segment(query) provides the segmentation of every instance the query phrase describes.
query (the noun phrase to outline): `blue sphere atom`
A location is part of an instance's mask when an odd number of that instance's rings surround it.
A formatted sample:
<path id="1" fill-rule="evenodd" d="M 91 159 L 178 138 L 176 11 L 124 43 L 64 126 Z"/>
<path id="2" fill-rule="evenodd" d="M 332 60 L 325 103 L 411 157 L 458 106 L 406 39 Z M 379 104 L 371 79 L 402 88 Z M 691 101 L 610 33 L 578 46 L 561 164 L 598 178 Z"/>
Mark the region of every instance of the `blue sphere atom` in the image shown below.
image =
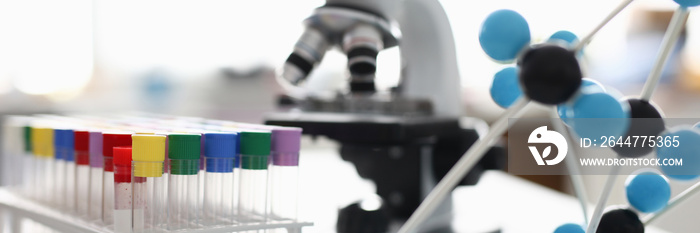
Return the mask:
<path id="1" fill-rule="evenodd" d="M 573 33 L 569 31 L 563 30 L 555 32 L 552 36 L 550 36 L 549 40 L 559 40 L 565 42 L 568 46 L 572 46 L 579 41 L 578 37 Z"/>
<path id="2" fill-rule="evenodd" d="M 594 92 L 605 92 L 605 89 L 602 84 L 595 80 L 588 78 L 582 78 L 581 90 L 589 93 Z M 571 110 L 571 103 L 565 103 L 557 105 L 557 111 L 560 118 L 564 120 L 564 122 L 568 124 L 567 119 L 574 116 Z"/>
<path id="3" fill-rule="evenodd" d="M 578 224 L 568 223 L 566 224 L 564 224 L 555 229 L 554 233 L 585 233 L 585 231 L 582 226 Z"/>
<path id="4" fill-rule="evenodd" d="M 684 7 L 692 7 L 700 5 L 700 0 L 673 0 L 681 6 Z"/>
<path id="5" fill-rule="evenodd" d="M 523 95 L 520 88 L 517 70 L 515 67 L 509 67 L 503 69 L 495 74 L 494 78 L 493 83 L 490 89 L 490 93 L 493 100 L 500 106 L 504 108 L 508 108 L 519 98 Z"/>
<path id="6" fill-rule="evenodd" d="M 529 44 L 531 39 L 529 26 L 526 20 L 517 12 L 510 10 L 503 9 L 494 12 L 489 15 L 483 23 L 479 35 L 479 41 L 484 52 L 493 59 L 502 62 L 509 62 L 515 59 L 519 52 Z"/>
<path id="7" fill-rule="evenodd" d="M 667 205 L 671 195 L 671 189 L 668 180 L 663 176 L 653 172 L 644 172 L 637 175 L 629 176 L 626 182 L 626 187 L 625 187 L 627 199 L 631 206 L 644 213 L 652 213 L 661 210 Z"/>
<path id="8" fill-rule="evenodd" d="M 629 107 L 627 103 L 619 101 L 614 97 L 607 93 L 601 92 L 592 92 L 584 91 L 573 101 L 572 108 L 573 117 L 568 121 L 571 126 L 579 137 L 593 139 L 600 139 L 601 136 L 614 137 L 619 137 L 623 135 L 627 132 L 629 124 Z"/>
<path id="9" fill-rule="evenodd" d="M 581 90 L 584 92 L 590 93 L 595 92 L 606 92 L 606 90 L 603 85 L 599 82 L 593 79 L 589 78 L 584 78 L 582 79 Z"/>
<path id="10" fill-rule="evenodd" d="M 672 129 L 667 133 L 659 136 L 663 138 L 662 142 L 670 141 L 670 145 L 659 146 L 657 139 L 656 151 L 657 156 L 663 164 L 664 160 L 668 163 L 682 160 L 682 164 L 677 164 L 674 166 L 660 166 L 661 169 L 667 177 L 678 180 L 691 180 L 700 176 L 700 133 L 695 129 L 689 129 Z M 673 141 L 675 136 L 676 142 Z"/>

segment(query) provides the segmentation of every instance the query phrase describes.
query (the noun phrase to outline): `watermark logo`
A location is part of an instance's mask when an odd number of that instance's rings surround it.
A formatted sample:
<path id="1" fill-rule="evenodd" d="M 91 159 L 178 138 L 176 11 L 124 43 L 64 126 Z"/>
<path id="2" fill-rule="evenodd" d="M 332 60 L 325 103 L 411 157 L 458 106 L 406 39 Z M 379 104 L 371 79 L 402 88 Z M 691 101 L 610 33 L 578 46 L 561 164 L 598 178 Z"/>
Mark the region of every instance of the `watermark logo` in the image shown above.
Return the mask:
<path id="1" fill-rule="evenodd" d="M 528 142 L 528 147 L 538 165 L 555 165 L 560 163 L 566 156 L 568 149 L 568 145 L 566 139 L 559 133 L 555 131 L 548 131 L 546 126 L 542 126 L 537 128 L 529 135 Z M 546 160 L 544 160 L 550 156 L 552 149 L 552 145 L 556 146 L 557 152 L 556 157 Z M 537 148 L 536 144 L 547 145 L 541 153 L 540 153 Z"/>

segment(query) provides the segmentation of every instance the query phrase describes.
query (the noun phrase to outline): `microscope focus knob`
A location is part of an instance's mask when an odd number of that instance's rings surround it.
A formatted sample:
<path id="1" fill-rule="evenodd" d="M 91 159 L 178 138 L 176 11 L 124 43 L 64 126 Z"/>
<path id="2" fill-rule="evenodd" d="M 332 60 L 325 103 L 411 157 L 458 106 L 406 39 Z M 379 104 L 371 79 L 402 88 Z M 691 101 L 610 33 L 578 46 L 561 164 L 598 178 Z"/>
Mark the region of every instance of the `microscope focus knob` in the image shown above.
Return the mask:
<path id="1" fill-rule="evenodd" d="M 599 225 L 595 233 L 644 233 L 645 229 L 643 224 L 636 213 L 628 209 L 615 209 L 605 213 L 602 217 Z"/>
<path id="2" fill-rule="evenodd" d="M 582 75 L 575 53 L 567 49 L 557 45 L 546 44 L 528 49 L 519 61 L 520 71 L 520 81 L 523 86 L 524 93 L 531 99 L 538 102 L 551 105 L 564 103 L 572 97 L 581 85 Z"/>
<path id="3" fill-rule="evenodd" d="M 647 101 L 639 99 L 628 99 L 627 102 L 630 108 L 630 126 L 624 138 L 637 137 L 651 137 L 660 135 L 663 130 L 665 130 L 665 125 L 661 113 L 652 104 Z M 652 152 L 653 147 L 645 146 L 632 146 L 630 147 L 613 147 L 612 149 L 619 155 L 623 157 L 629 157 L 634 158 L 643 156 Z"/>
<path id="4" fill-rule="evenodd" d="M 625 188 L 627 199 L 631 206 L 640 211 L 646 213 L 650 213 L 658 211 L 665 207 L 670 199 L 671 195 L 671 189 L 668 180 L 663 176 L 653 172 L 645 172 L 628 177 Z"/>
<path id="5" fill-rule="evenodd" d="M 378 232 L 387 232 L 389 227 L 390 219 L 385 204 L 379 196 L 369 198 L 349 205 L 339 211 L 336 229 L 337 233 L 355 233 Z"/>

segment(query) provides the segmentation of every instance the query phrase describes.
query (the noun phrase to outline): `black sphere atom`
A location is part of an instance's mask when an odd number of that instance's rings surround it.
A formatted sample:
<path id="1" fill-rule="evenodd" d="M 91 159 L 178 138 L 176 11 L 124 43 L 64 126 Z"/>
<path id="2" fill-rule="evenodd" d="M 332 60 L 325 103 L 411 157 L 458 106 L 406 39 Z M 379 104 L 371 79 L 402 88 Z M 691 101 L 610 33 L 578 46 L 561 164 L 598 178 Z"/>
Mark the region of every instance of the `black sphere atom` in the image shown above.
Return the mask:
<path id="1" fill-rule="evenodd" d="M 574 52 L 557 45 L 551 45 L 547 44 L 531 48 L 525 53 L 519 62 L 520 70 L 520 80 L 525 94 L 531 99 L 541 103 L 554 105 L 562 103 L 568 100 L 577 91 L 581 84 L 582 74 Z"/>
<path id="2" fill-rule="evenodd" d="M 639 141 L 644 137 L 648 138 L 652 136 L 658 136 L 665 128 L 664 120 L 661 115 L 655 107 L 647 101 L 638 99 L 628 99 L 627 101 L 630 107 L 630 123 L 629 128 L 623 140 L 630 138 L 631 141 L 635 139 L 635 135 Z M 637 145 L 613 147 L 613 149 L 619 156 L 634 158 L 643 156 L 652 152 L 653 148 L 646 145 L 637 144 Z"/>
<path id="3" fill-rule="evenodd" d="M 644 233 L 645 229 L 643 224 L 636 213 L 628 209 L 615 209 L 605 213 L 602 217 L 599 225 L 595 233 Z"/>

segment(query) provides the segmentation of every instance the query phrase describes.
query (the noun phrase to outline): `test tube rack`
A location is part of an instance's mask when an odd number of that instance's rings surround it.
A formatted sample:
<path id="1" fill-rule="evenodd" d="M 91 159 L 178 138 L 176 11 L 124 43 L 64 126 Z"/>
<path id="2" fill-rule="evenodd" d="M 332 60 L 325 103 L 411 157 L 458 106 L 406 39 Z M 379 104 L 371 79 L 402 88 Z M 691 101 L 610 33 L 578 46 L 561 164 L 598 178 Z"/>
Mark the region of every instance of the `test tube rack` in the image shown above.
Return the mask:
<path id="1" fill-rule="evenodd" d="M 12 232 L 22 232 L 22 219 L 26 218 L 60 232 L 89 233 L 94 232 L 109 233 L 113 231 L 105 226 L 96 222 L 89 222 L 73 215 L 68 215 L 55 209 L 28 199 L 21 196 L 12 191 L 12 188 L 5 187 L 0 189 L 0 210 L 4 219 L 4 227 Z M 208 227 L 176 232 L 199 233 L 218 233 L 231 232 L 285 228 L 290 232 L 300 232 L 302 227 L 313 226 L 311 222 L 268 222 L 261 223 L 215 227 Z"/>

